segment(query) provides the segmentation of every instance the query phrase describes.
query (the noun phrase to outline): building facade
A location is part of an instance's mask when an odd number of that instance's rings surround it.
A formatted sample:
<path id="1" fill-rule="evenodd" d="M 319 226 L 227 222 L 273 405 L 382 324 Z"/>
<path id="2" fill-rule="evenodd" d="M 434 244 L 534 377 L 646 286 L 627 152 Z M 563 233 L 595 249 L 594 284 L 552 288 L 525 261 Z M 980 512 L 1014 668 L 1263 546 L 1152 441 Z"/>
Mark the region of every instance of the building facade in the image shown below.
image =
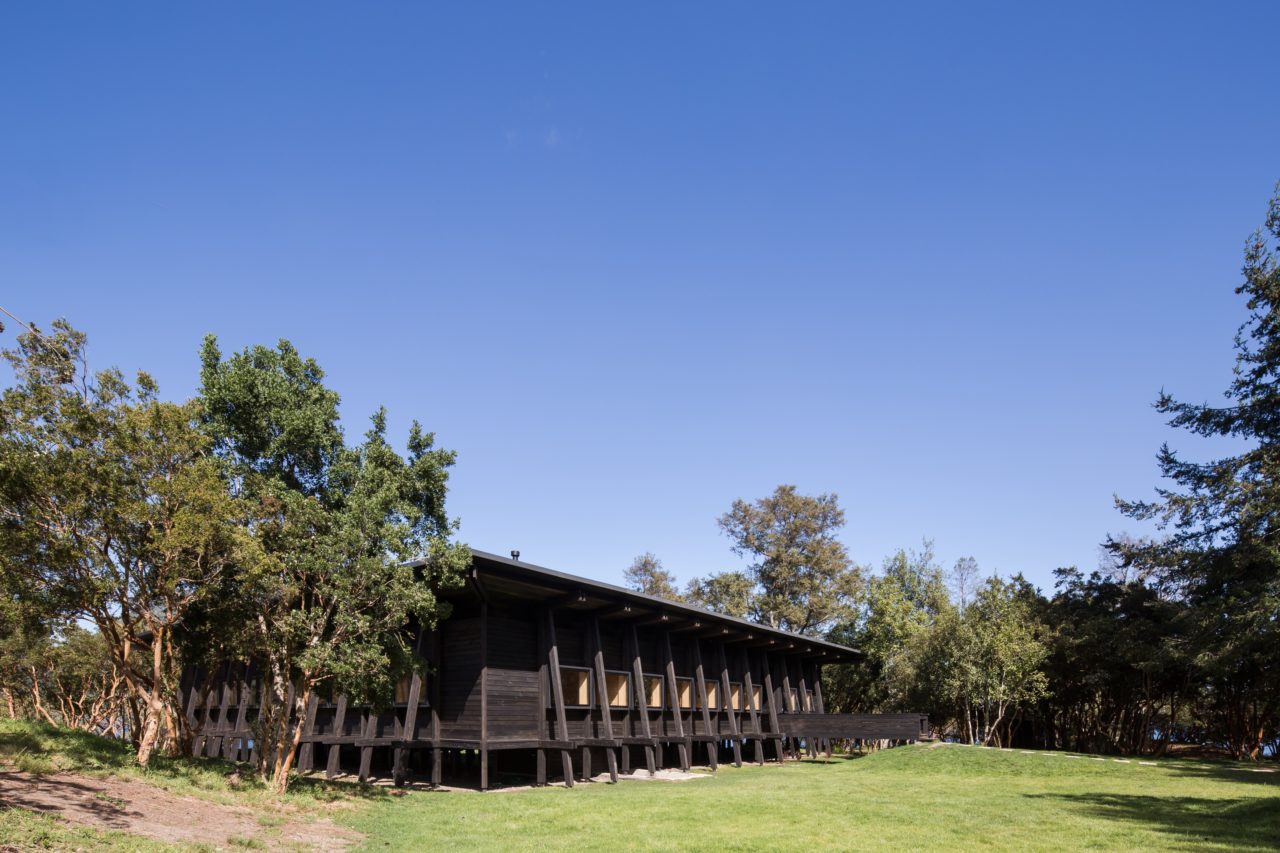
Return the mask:
<path id="1" fill-rule="evenodd" d="M 403 680 L 387 707 L 355 706 L 342 695 L 312 697 L 297 760 L 298 770 L 375 777 L 470 783 L 486 790 L 493 782 L 558 780 L 568 784 L 606 770 L 612 779 L 631 770 L 781 760 L 820 749 L 833 739 L 918 740 L 928 722 L 919 714 L 857 715 L 825 713 L 821 684 L 822 666 L 857 659 L 857 650 L 475 550 L 465 586 L 442 594 L 453 611 L 435 630 L 416 632 L 416 648 L 426 673 Z M 248 760 L 253 749 L 252 723 L 256 715 L 256 679 L 252 668 L 229 662 L 214 672 L 187 671 L 183 684 L 196 754 Z"/>

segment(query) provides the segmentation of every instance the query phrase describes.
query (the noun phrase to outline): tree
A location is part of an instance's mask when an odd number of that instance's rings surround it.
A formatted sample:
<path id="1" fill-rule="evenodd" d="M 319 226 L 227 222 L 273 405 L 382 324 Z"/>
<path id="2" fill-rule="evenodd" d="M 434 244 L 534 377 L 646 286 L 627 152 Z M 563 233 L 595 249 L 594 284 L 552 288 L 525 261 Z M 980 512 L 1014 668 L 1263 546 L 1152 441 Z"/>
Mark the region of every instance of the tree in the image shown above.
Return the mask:
<path id="1" fill-rule="evenodd" d="M 115 368 L 90 374 L 85 356 L 86 336 L 59 319 L 48 336 L 33 327 L 18 338 L 18 348 L 4 351 L 17 380 L 0 398 L 0 552 L 17 590 L 38 591 L 41 608 L 51 618 L 93 622 L 129 692 L 138 763 L 145 767 L 162 737 L 173 749 L 184 739 L 185 721 L 177 697 L 178 662 L 174 646 L 174 629 L 234 563 L 251 560 L 252 541 L 238 524 L 240 507 L 226 492 L 206 437 L 195 427 L 199 405 L 161 402 L 154 381 L 142 372 L 131 386 Z"/>
<path id="2" fill-rule="evenodd" d="M 977 728 L 969 741 L 1001 745 L 1005 742 L 1001 726 L 1009 727 L 1011 712 L 1030 706 L 1047 693 L 1047 680 L 1043 667 L 1048 654 L 1044 626 L 1037 621 L 1032 604 L 1036 596 L 1034 590 L 1019 576 L 1008 582 L 994 576 L 979 587 L 972 603 L 962 616 L 958 644 L 962 651 L 960 657 L 966 662 L 965 677 L 958 685 L 960 698 L 973 710 Z"/>
<path id="3" fill-rule="evenodd" d="M 956 605 L 962 610 L 966 608 L 973 593 L 979 578 L 979 569 L 977 561 L 971 556 L 957 559 L 949 575 L 951 588 Z"/>
<path id="4" fill-rule="evenodd" d="M 203 427 L 213 442 L 229 486 L 253 506 L 251 530 L 266 557 L 235 577 L 235 595 L 218 597 L 233 609 L 225 623 L 239 627 L 228 646 L 263 672 L 261 714 L 255 729 L 260 772 L 278 792 L 285 791 L 311 697 L 321 686 L 378 706 L 390 701 L 396 681 L 417 665 L 410 643 L 414 627 L 429 628 L 448 611 L 434 591 L 459 582 L 471 556 L 466 546 L 449 542 L 458 525 L 444 512 L 448 468 L 456 461 L 454 452 L 434 447 L 434 436 L 413 422 L 404 458 L 386 442 L 386 412 L 377 411 L 361 445 L 347 447 L 338 423 L 337 395 L 323 384 L 323 371 L 284 340 L 274 349 L 256 345 L 224 360 L 212 335 L 202 349 Z M 416 567 L 407 561 L 425 556 L 425 566 Z"/>
<path id="5" fill-rule="evenodd" d="M 730 511 L 719 519 L 719 527 L 731 539 L 733 553 L 753 560 L 745 573 L 754 588 L 748 613 L 754 620 L 775 628 L 808 634 L 819 634 L 848 614 L 860 584 L 860 574 L 835 534 L 846 522 L 834 493 L 811 497 L 798 494 L 795 486 L 782 485 L 770 496 L 751 503 L 736 499 Z"/>
<path id="6" fill-rule="evenodd" d="M 694 578 L 687 585 L 685 600 L 711 611 L 740 618 L 747 618 L 754 610 L 756 595 L 753 580 L 741 572 L 724 572 L 710 575 L 705 578 Z"/>
<path id="7" fill-rule="evenodd" d="M 825 694 L 833 709 L 862 712 L 920 710 L 932 713 L 936 703 L 918 704 L 922 691 L 918 683 L 915 658 L 920 637 L 930 631 L 940 615 L 950 609 L 941 571 L 936 564 L 931 542 L 926 539 L 920 551 L 900 550 L 884 560 L 881 573 L 868 579 L 859 597 L 858 606 L 849 618 L 836 625 L 827 636 L 833 641 L 856 648 L 864 654 L 858 662 L 825 668 L 828 681 Z"/>
<path id="8" fill-rule="evenodd" d="M 1181 402 L 1162 390 L 1155 405 L 1172 426 L 1205 437 L 1230 437 L 1246 444 L 1241 452 L 1204 463 L 1187 462 L 1165 443 L 1157 456 L 1160 474 L 1174 485 L 1158 488 L 1156 501 L 1116 500 L 1120 511 L 1135 519 L 1155 521 L 1165 537 L 1156 541 L 1108 541 L 1108 546 L 1125 565 L 1155 570 L 1175 584 L 1195 612 L 1193 639 L 1202 673 L 1215 697 L 1215 710 L 1232 752 L 1258 758 L 1268 735 L 1280 725 L 1280 254 L 1280 188 L 1278 184 L 1264 226 L 1246 244 L 1242 281 L 1235 291 L 1245 297 L 1249 315 L 1235 337 L 1235 377 L 1225 392 L 1226 406 Z"/>
<path id="9" fill-rule="evenodd" d="M 642 593 L 678 602 L 681 597 L 675 586 L 675 577 L 663 568 L 662 561 L 649 551 L 638 556 L 624 572 L 626 587 Z"/>

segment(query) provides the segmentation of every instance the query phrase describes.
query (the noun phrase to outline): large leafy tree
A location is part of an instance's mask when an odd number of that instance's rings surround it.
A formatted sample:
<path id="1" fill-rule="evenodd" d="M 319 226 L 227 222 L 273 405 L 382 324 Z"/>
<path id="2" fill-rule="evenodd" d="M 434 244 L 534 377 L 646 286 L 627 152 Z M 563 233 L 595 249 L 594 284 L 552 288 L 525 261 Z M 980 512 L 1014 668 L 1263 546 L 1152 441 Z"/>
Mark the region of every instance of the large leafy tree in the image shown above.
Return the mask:
<path id="1" fill-rule="evenodd" d="M 687 585 L 685 600 L 711 611 L 740 618 L 750 617 L 757 597 L 754 581 L 744 573 L 731 571 L 712 574 L 704 578 L 694 578 Z"/>
<path id="2" fill-rule="evenodd" d="M 743 576 L 752 584 L 746 612 L 752 619 L 772 627 L 808 634 L 819 634 L 848 614 L 860 585 L 860 573 L 836 535 L 846 520 L 835 494 L 800 495 L 794 485 L 781 485 L 771 495 L 753 502 L 738 499 L 719 521 L 720 529 L 729 537 L 734 553 L 752 560 Z"/>
<path id="3" fill-rule="evenodd" d="M 455 461 L 454 452 L 434 447 L 434 437 L 413 423 L 403 457 L 387 443 L 385 412 L 376 412 L 362 443 L 348 447 L 338 423 L 338 396 L 324 385 L 322 369 L 283 340 L 274 349 L 255 345 L 224 360 L 214 338 L 208 337 L 201 352 L 204 423 L 233 490 L 253 507 L 252 531 L 266 558 L 235 578 L 235 588 L 219 599 L 234 611 L 226 623 L 240 627 L 235 636 L 220 638 L 263 673 L 261 713 L 257 725 L 260 771 L 279 792 L 286 788 L 310 697 L 322 686 L 374 704 L 390 701 L 395 681 L 412 667 L 410 625 L 429 626 L 447 612 L 434 593 L 442 585 L 458 581 L 470 558 L 467 547 L 449 541 L 457 526 L 445 513 L 447 470 Z M 425 569 L 407 564 L 415 557 L 427 557 Z"/>
<path id="4" fill-rule="evenodd" d="M 645 594 L 676 601 L 682 599 L 676 588 L 674 576 L 664 568 L 661 560 L 650 551 L 636 557 L 628 568 L 624 572 L 625 583 L 629 588 Z"/>
<path id="5" fill-rule="evenodd" d="M 1155 405 L 1172 426 L 1206 437 L 1229 437 L 1244 442 L 1243 451 L 1206 462 L 1187 461 L 1165 443 L 1158 455 L 1160 473 L 1172 484 L 1158 489 L 1156 501 L 1116 501 L 1122 512 L 1136 519 L 1155 521 L 1165 535 L 1159 541 L 1111 541 L 1110 547 L 1125 563 L 1153 569 L 1176 583 L 1195 613 L 1194 638 L 1197 664 L 1214 699 L 1214 712 L 1234 754 L 1259 756 L 1268 732 L 1274 731 L 1280 718 L 1280 257 L 1280 186 L 1269 207 L 1265 225 L 1246 244 L 1242 281 L 1235 290 L 1245 297 L 1249 315 L 1237 334 L 1235 376 L 1225 393 L 1226 405 L 1185 403 L 1162 391 Z"/>
<path id="6" fill-rule="evenodd" d="M 942 573 L 935 560 L 931 542 L 926 541 L 921 550 L 900 550 L 885 560 L 880 574 L 868 578 L 860 594 L 857 609 L 829 632 L 828 639 L 860 649 L 864 656 L 856 663 L 824 668 L 827 685 L 825 693 L 833 709 L 858 712 L 914 710 L 931 712 L 936 704 L 928 700 L 921 705 L 921 692 L 915 658 L 921 640 L 950 608 Z"/>
<path id="7" fill-rule="evenodd" d="M 154 381 L 142 372 L 131 385 L 118 370 L 88 371 L 84 335 L 62 320 L 47 335 L 31 327 L 5 355 L 14 372 L 15 383 L 0 396 L 0 541 L 9 607 L 16 600 L 48 622 L 82 620 L 94 623 L 130 695 L 138 762 L 145 767 L 161 739 L 176 747 L 186 733 L 177 695 L 178 660 L 175 649 L 175 627 L 233 565 L 253 563 L 253 544 L 240 525 L 239 506 L 226 491 L 207 438 L 196 426 L 200 405 L 160 402 Z"/>

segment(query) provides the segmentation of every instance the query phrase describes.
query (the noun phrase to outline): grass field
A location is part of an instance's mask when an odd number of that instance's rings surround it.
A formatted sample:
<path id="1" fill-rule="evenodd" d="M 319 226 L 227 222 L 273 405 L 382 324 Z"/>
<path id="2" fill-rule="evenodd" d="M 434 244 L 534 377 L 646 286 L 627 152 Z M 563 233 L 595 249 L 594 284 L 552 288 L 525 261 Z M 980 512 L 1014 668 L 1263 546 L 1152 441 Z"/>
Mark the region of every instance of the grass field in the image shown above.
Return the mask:
<path id="1" fill-rule="evenodd" d="M 917 850 L 1280 850 L 1280 772 L 1256 772 L 1247 766 L 1178 760 L 1143 763 L 951 746 L 914 746 L 830 762 L 722 769 L 715 777 L 679 783 L 631 782 L 481 793 L 413 791 L 402 798 L 351 785 L 303 785 L 280 806 L 255 787 L 229 792 L 222 777 L 225 767 L 177 760 L 145 776 L 148 782 L 185 795 L 246 805 L 264 814 L 321 814 L 364 834 L 364 849 L 533 850 L 537 849 L 768 850 L 786 849 Z M 70 740 L 73 750 L 43 729 L 0 724 L 0 761 L 47 762 L 47 769 L 93 761 L 92 773 L 138 773 L 119 766 L 119 755 L 110 751 L 107 759 L 80 735 Z M 0 809 L 0 846 L 135 849 L 128 835 L 93 832 L 16 809 Z M 267 820 L 261 838 L 236 838 L 230 846 L 281 847 Z M 24 737 L 26 747 L 16 759 L 15 743 Z M 42 738 L 42 749 L 32 750 L 32 740 Z M 136 849 L 158 849 L 145 841 Z"/>

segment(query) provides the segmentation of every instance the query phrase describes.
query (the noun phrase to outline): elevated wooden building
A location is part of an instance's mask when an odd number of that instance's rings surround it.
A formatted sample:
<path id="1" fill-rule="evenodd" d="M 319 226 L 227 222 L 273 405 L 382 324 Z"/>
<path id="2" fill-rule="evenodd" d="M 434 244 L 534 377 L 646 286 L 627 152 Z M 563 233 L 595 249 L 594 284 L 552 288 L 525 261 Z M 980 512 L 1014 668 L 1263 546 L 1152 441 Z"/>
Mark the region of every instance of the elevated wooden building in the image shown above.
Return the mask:
<path id="1" fill-rule="evenodd" d="M 605 770 L 614 778 L 635 766 L 649 769 L 705 763 L 782 760 L 819 749 L 825 740 L 849 738 L 911 740 L 919 738 L 927 721 L 919 714 L 857 715 L 825 713 L 821 682 L 822 665 L 856 659 L 856 650 L 475 550 L 465 587 L 445 593 L 454 611 L 435 631 L 422 631 L 416 639 L 428 676 L 406 679 L 387 708 L 353 706 L 343 696 L 314 698 L 308 710 L 298 769 L 407 779 L 415 776 L 439 785 L 446 774 L 478 781 L 482 790 L 498 777 L 572 781 Z M 196 754 L 248 759 L 257 694 L 253 669 L 229 663 L 214 673 L 188 672 L 184 683 Z"/>

